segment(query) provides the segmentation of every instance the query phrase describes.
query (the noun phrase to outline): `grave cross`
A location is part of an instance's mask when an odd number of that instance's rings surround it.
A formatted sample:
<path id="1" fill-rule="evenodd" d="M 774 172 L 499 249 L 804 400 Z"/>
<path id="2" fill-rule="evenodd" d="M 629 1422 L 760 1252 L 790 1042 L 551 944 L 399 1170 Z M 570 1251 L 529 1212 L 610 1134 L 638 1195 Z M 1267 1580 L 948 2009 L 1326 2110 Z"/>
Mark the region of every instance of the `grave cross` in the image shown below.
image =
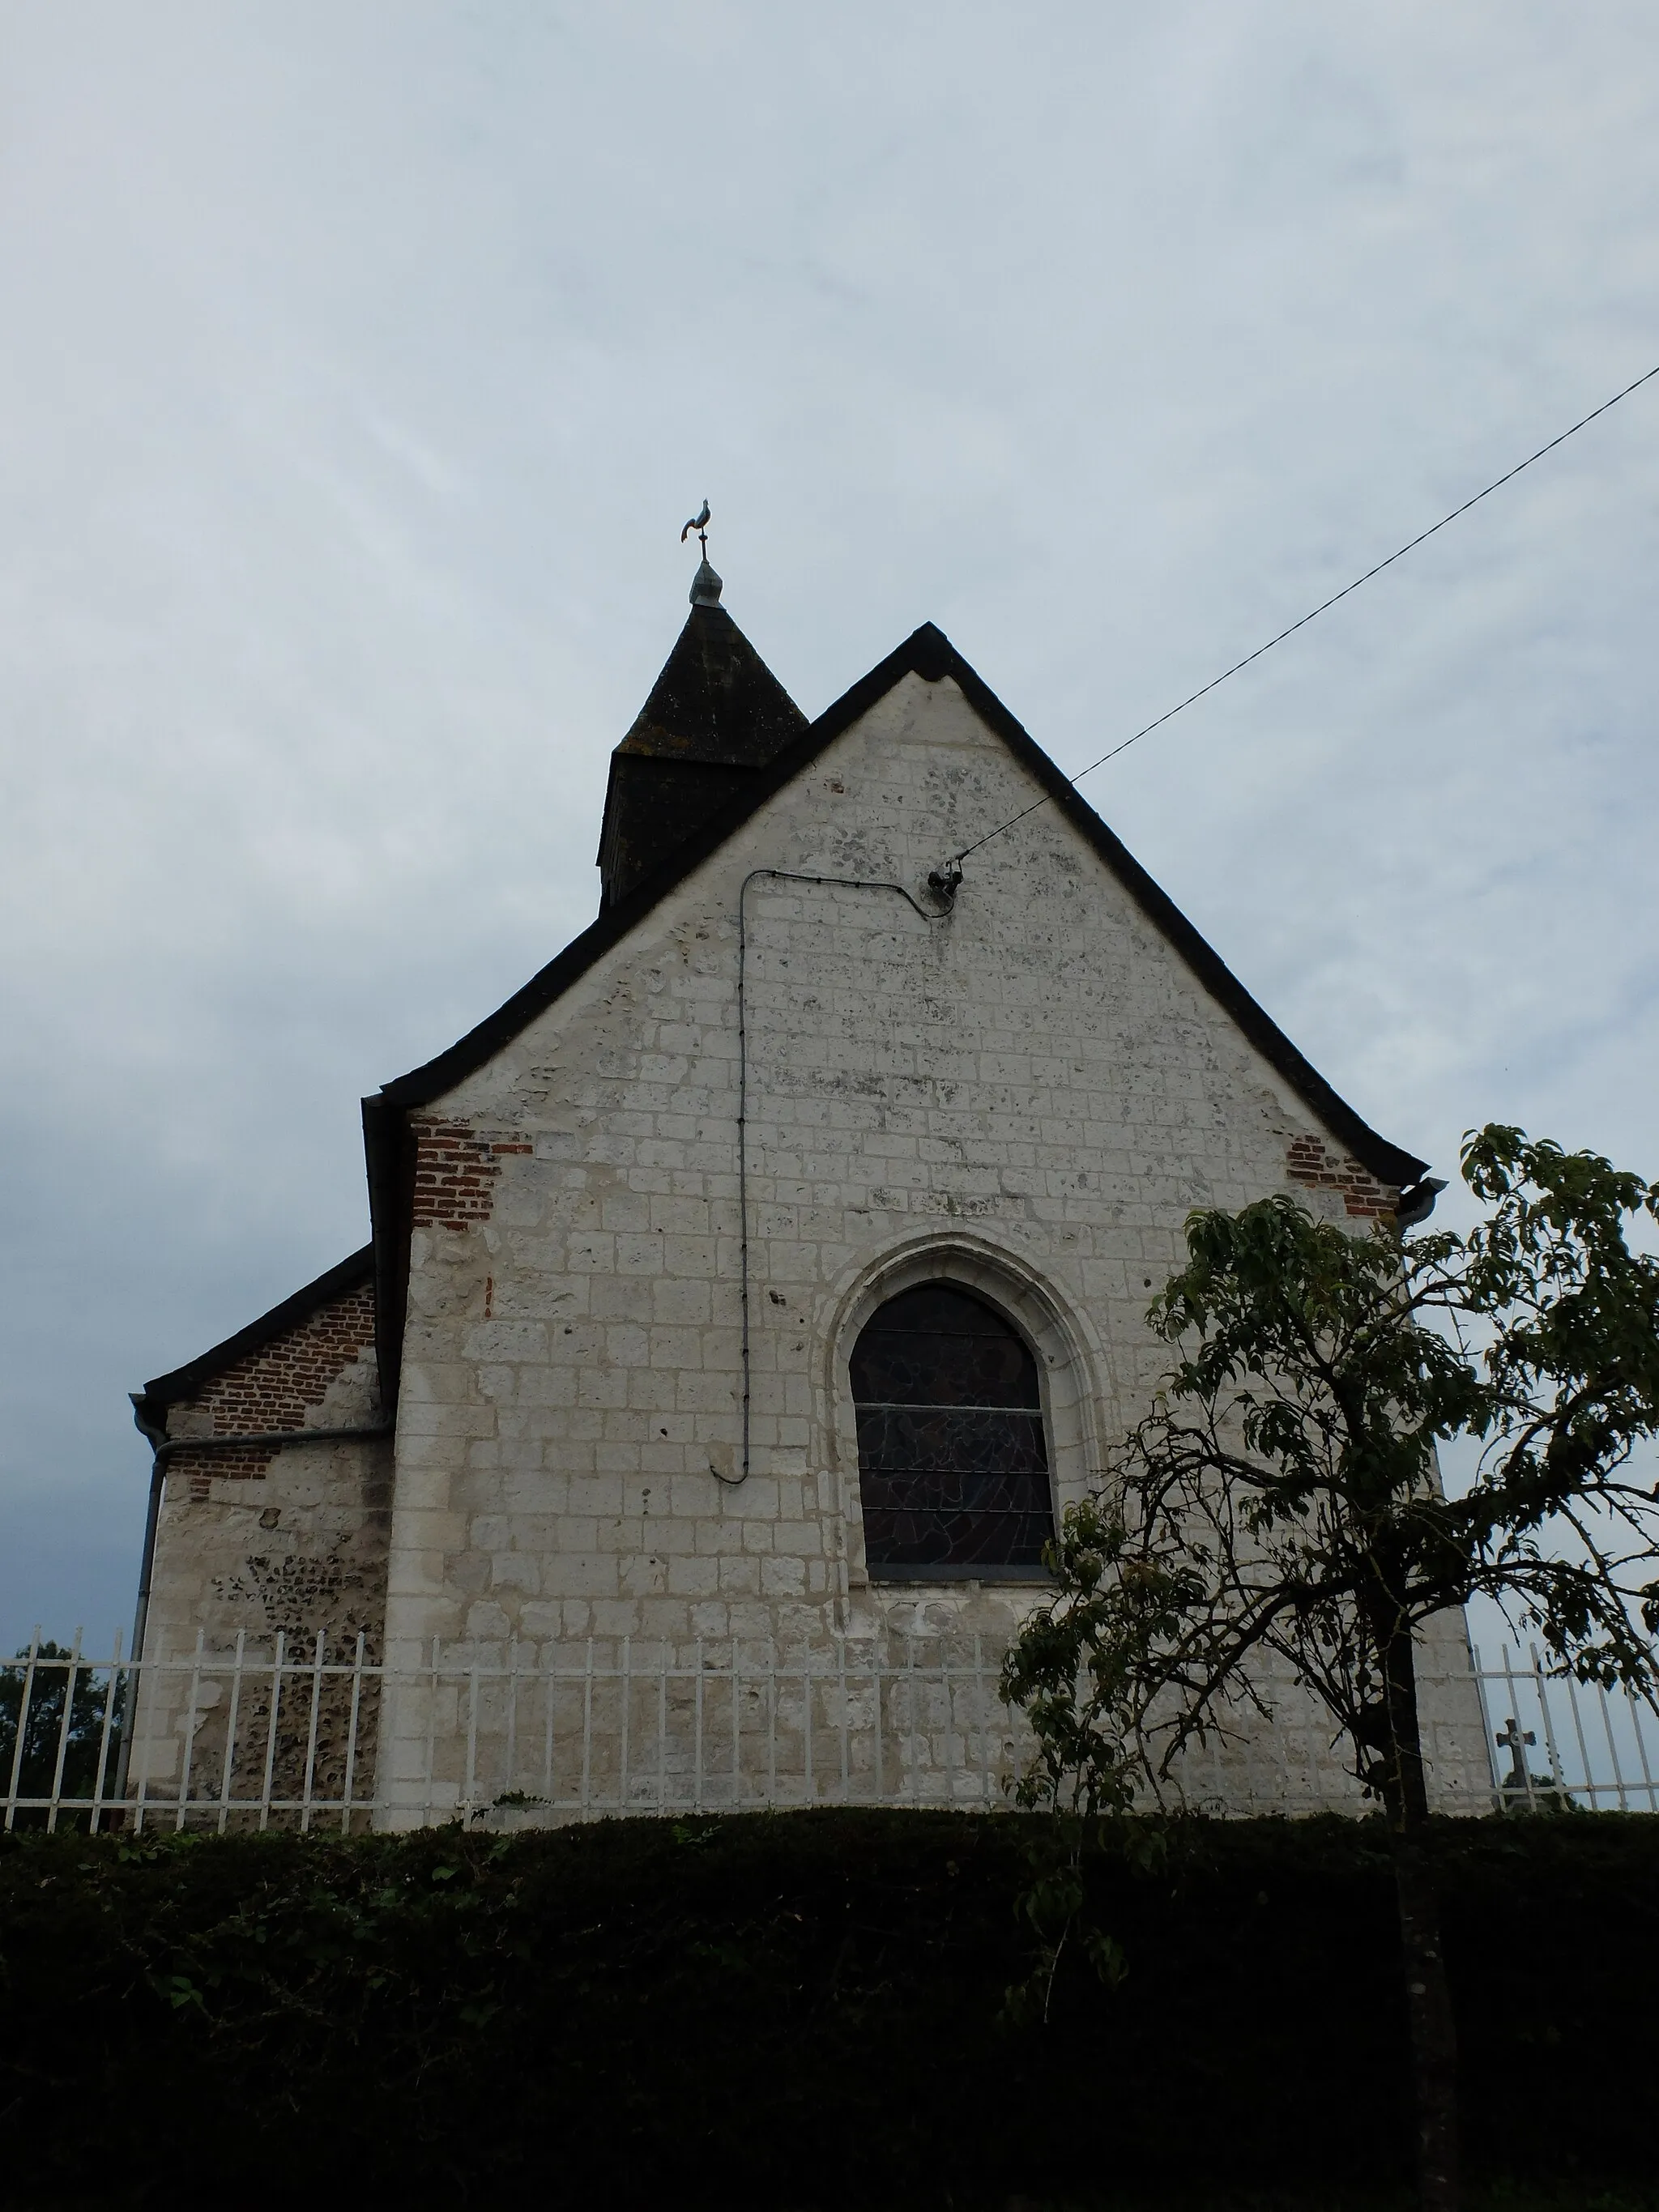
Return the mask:
<path id="1" fill-rule="evenodd" d="M 1535 1743 L 1535 1732 L 1521 1730 L 1517 1717 L 1511 1716 L 1504 1729 L 1496 1735 L 1496 1742 L 1510 1752 L 1512 1759 L 1511 1771 L 1499 1786 L 1505 1792 L 1518 1791 L 1530 1796 L 1532 1784 L 1526 1761 L 1526 1748 Z"/>

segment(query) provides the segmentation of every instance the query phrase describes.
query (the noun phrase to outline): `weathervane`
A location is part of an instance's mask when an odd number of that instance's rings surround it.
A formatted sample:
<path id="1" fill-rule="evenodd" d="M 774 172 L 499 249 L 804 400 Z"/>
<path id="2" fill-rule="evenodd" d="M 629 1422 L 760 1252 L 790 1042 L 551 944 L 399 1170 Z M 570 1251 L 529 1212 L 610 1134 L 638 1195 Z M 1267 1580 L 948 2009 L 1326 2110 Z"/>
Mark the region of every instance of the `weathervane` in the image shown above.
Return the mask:
<path id="1" fill-rule="evenodd" d="M 700 565 L 693 581 L 690 597 L 693 606 L 719 606 L 722 581 L 709 562 L 707 555 L 708 526 L 710 520 L 710 506 L 705 496 L 699 513 L 685 523 L 681 533 L 681 544 L 693 531 L 696 532 L 702 550 Z"/>

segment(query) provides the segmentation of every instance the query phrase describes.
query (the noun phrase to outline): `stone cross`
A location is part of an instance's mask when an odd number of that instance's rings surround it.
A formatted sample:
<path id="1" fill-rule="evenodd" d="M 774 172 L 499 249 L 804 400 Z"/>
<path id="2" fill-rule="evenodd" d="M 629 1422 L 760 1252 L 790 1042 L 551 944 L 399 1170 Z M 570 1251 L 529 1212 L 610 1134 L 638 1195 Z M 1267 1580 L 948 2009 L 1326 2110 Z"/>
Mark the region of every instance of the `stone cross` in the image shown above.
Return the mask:
<path id="1" fill-rule="evenodd" d="M 1521 1730 L 1517 1717 L 1512 1716 L 1503 1730 L 1494 1738 L 1498 1744 L 1511 1752 L 1512 1762 L 1511 1771 L 1500 1785 L 1504 1791 L 1528 1792 L 1530 1786 L 1525 1755 L 1526 1748 L 1535 1743 L 1535 1732 Z"/>

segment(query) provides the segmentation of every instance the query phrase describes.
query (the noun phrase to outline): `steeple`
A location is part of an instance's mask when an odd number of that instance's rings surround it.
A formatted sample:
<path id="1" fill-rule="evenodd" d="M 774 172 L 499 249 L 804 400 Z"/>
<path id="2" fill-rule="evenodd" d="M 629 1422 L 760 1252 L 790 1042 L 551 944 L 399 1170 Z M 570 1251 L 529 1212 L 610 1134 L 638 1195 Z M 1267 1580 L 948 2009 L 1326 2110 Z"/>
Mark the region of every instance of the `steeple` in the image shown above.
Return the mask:
<path id="1" fill-rule="evenodd" d="M 721 580 L 707 560 L 706 549 L 692 586 L 690 615 L 635 723 L 613 753 L 599 855 L 605 906 L 625 896 L 807 727 L 807 721 L 720 604 Z"/>

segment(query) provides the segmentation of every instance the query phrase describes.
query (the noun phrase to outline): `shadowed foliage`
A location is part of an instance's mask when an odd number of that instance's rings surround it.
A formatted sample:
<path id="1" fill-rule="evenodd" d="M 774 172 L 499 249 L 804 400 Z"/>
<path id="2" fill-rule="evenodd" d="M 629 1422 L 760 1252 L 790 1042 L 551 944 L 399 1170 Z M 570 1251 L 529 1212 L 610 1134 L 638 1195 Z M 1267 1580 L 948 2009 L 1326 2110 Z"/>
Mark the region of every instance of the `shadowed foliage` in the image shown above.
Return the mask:
<path id="1" fill-rule="evenodd" d="M 125 1682 L 118 1680 L 111 1692 L 108 1671 L 92 1668 L 67 1648 L 48 1639 L 33 1650 L 21 1650 L 14 1664 L 0 1668 L 0 1784 L 10 1789 L 15 1771 L 16 1796 L 91 1798 L 99 1788 L 100 1753 L 103 1759 L 102 1788 L 106 1796 L 114 1790 L 125 1692 Z M 44 1826 L 46 1811 L 25 1808 L 16 1817 L 23 1826 Z M 20 1757 L 17 1729 L 27 1699 Z M 110 1732 L 106 1749 L 104 1734 L 106 1717 Z"/>
<path id="2" fill-rule="evenodd" d="M 1025 1880 L 1025 1818 L 827 1812 L 678 1822 L 641 1820 L 494 1840 L 448 1830 L 374 1839 L 15 1838 L 0 1844 L 0 2087 L 5 2202 L 50 2203 L 99 2193 L 112 2177 L 167 2202 L 181 2175 L 227 2177 L 240 2205 L 378 2191 L 409 2205 L 496 2203 L 533 2188 L 538 2201 L 787 2208 L 1107 2203 L 1111 2194 L 1213 2204 L 1222 2189 L 1384 2190 L 1410 2171 L 1411 2100 L 1389 1842 L 1382 1821 L 1176 1823 L 1159 1870 L 1092 1860 L 1091 1911 L 1119 1935 L 1126 1972 L 1112 1990 L 1085 1972 L 1060 1974 L 1048 2027 L 1001 2025 L 1004 1990 L 1026 1963 L 1014 1902 Z M 1577 2186 L 1645 2179 L 1656 2034 L 1648 1996 L 1659 1977 L 1659 1821 L 1589 1815 L 1434 1826 L 1474 2166 Z"/>

